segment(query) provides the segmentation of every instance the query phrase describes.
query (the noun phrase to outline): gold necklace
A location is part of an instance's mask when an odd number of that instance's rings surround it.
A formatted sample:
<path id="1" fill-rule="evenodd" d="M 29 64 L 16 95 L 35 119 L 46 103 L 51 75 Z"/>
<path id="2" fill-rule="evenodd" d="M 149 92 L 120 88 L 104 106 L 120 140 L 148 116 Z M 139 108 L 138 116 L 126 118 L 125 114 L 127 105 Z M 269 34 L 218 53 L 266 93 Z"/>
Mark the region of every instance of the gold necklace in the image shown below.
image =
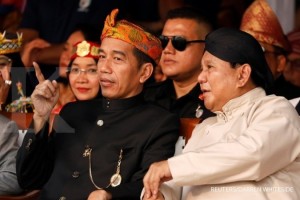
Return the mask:
<path id="1" fill-rule="evenodd" d="M 120 174 L 120 168 L 122 159 L 123 151 L 121 148 L 120 152 L 117 166 L 116 173 L 111 176 L 110 183 L 104 188 L 108 188 L 109 186 L 116 187 L 121 184 L 122 178 Z M 95 184 L 92 173 L 92 165 L 91 161 L 92 153 L 92 148 L 91 148 L 88 146 L 87 145 L 84 151 L 83 156 L 84 157 L 88 157 L 89 159 L 89 177 L 91 181 L 97 190 L 98 189 L 103 189 Z"/>

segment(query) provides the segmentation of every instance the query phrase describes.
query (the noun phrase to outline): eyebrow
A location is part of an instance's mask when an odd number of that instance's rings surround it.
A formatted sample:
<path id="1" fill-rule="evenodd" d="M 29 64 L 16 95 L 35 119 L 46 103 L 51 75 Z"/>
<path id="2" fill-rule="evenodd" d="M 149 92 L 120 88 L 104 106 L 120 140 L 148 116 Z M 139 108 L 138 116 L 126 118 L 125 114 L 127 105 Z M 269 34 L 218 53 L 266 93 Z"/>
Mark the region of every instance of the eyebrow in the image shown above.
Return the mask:
<path id="1" fill-rule="evenodd" d="M 86 63 L 88 64 L 83 64 L 88 67 L 94 66 L 97 66 L 97 63 Z M 81 65 L 83 65 L 79 62 L 75 62 L 77 61 L 73 62 L 71 66 L 76 66 L 77 67 Z"/>
<path id="2" fill-rule="evenodd" d="M 126 55 L 123 51 L 113 50 L 114 55 L 115 54 L 118 54 L 122 56 L 126 57 Z"/>
<path id="3" fill-rule="evenodd" d="M 113 53 L 116 54 L 120 54 L 124 56 L 127 55 L 123 52 L 125 51 L 113 50 Z M 103 53 L 107 53 L 102 49 L 100 49 L 99 52 Z"/>

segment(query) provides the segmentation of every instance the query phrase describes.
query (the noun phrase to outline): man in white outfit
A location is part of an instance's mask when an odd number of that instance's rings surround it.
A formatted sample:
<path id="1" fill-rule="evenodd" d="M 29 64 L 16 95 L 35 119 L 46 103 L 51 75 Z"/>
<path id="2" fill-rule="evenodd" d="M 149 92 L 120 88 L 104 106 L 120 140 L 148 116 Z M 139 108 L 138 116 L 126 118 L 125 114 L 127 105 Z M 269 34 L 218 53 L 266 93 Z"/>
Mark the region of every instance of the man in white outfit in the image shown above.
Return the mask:
<path id="1" fill-rule="evenodd" d="M 203 94 L 203 98 L 206 107 L 217 115 L 205 120 L 195 128 L 191 138 L 181 154 L 163 161 L 152 164 L 144 178 L 144 192 L 142 199 L 180 199 L 180 194 L 174 193 L 175 187 L 183 188 L 182 200 L 197 200 L 201 199 L 218 200 L 293 200 L 300 199 L 300 119 L 294 108 L 285 98 L 267 94 L 272 85 L 272 76 L 265 59 L 261 46 L 252 36 L 243 31 L 227 28 L 222 28 L 208 34 L 205 40 L 205 51 L 201 62 L 202 70 L 198 78 Z"/>

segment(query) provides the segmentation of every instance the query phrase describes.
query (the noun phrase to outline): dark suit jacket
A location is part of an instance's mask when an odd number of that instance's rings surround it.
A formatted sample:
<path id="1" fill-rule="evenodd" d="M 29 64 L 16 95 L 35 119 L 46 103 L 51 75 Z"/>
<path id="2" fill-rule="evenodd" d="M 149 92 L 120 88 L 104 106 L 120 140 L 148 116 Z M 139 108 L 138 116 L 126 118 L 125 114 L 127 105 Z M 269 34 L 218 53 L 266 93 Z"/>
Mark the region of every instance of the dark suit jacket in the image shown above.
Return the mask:
<path id="1" fill-rule="evenodd" d="M 18 128 L 15 122 L 11 121 L 2 115 L 0 113 L 0 195 L 12 194 L 16 194 L 21 192 L 22 191 L 18 184 L 17 180 L 16 171 L 16 156 L 19 146 L 17 142 L 18 142 Z"/>
<path id="2" fill-rule="evenodd" d="M 36 135 L 28 132 L 18 153 L 17 162 L 17 173 L 20 184 L 25 188 L 43 188 L 41 196 L 41 200 L 54 199 L 59 199 L 61 196 L 72 200 L 87 199 L 89 193 L 96 189 L 92 183 L 89 176 L 89 161 L 88 157 L 83 157 L 83 152 L 88 145 L 92 149 L 91 164 L 92 176 L 96 185 L 112 193 L 113 199 L 138 199 L 143 186 L 142 179 L 148 168 L 151 163 L 169 158 L 173 155 L 176 141 L 178 137 L 179 121 L 178 117 L 161 108 L 144 103 L 141 95 L 132 98 L 119 100 L 103 100 L 105 99 L 77 102 L 71 103 L 65 106 L 61 112 L 61 117 L 64 121 L 56 119 L 54 129 L 57 131 L 50 136 L 52 137 L 47 137 L 47 127 Z M 109 184 L 111 176 L 116 172 L 117 165 L 121 148 L 123 151 L 123 157 L 121 161 L 120 173 L 122 177 L 122 181 L 120 186 L 104 188 Z"/>

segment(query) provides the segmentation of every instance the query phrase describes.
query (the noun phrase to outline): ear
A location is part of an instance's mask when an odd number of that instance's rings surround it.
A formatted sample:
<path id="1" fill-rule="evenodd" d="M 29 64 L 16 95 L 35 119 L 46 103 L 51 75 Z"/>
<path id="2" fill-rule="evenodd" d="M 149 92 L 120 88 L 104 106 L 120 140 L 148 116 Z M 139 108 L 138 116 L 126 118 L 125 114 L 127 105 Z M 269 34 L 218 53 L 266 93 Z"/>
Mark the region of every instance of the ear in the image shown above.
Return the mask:
<path id="1" fill-rule="evenodd" d="M 249 81 L 251 74 L 252 69 L 251 68 L 249 64 L 244 64 L 239 67 L 238 68 L 238 72 L 237 76 L 238 80 L 237 81 L 237 85 L 238 87 L 242 87 L 245 86 L 248 81 Z"/>
<path id="2" fill-rule="evenodd" d="M 278 55 L 277 57 L 277 61 L 278 65 L 277 66 L 276 71 L 280 73 L 284 73 L 283 72 L 287 64 L 287 60 L 286 56 L 282 55 Z"/>
<path id="3" fill-rule="evenodd" d="M 153 72 L 153 65 L 150 63 L 145 63 L 141 66 L 140 71 L 140 83 L 145 83 L 147 79 L 149 79 Z"/>

